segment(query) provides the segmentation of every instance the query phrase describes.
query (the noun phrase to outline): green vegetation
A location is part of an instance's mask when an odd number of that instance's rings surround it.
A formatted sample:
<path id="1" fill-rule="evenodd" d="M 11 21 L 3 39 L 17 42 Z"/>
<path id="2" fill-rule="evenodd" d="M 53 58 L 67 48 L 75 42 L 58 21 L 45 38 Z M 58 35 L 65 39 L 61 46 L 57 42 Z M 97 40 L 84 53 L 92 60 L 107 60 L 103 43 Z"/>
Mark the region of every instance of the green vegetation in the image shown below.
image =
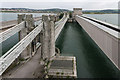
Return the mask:
<path id="1" fill-rule="evenodd" d="M 57 73 L 57 75 L 61 73 L 57 72 L 56 75 Z"/>
<path id="2" fill-rule="evenodd" d="M 19 61 L 25 61 L 25 59 L 23 58 L 19 58 Z"/>
<path id="3" fill-rule="evenodd" d="M 65 13 L 61 13 L 59 17 L 60 20 L 63 16 L 64 14 Z"/>
<path id="4" fill-rule="evenodd" d="M 17 11 L 0 11 L 1 12 L 11 12 L 14 13 L 12 12 L 17 13 Z"/>
<path id="5" fill-rule="evenodd" d="M 69 12 L 69 10 L 65 9 L 54 8 L 52 9 L 36 9 L 22 8 L 0 8 L 0 12 L 11 12 L 18 13 L 16 12 L 23 13 L 54 13 L 59 12 L 57 13 L 61 12 L 65 12 L 63 11 Z"/>
<path id="6" fill-rule="evenodd" d="M 69 12 L 69 17 L 72 18 L 72 12 Z"/>
<path id="7" fill-rule="evenodd" d="M 84 9 L 83 14 L 118 14 L 120 12 L 116 9 L 108 9 L 106 10 L 85 10 Z"/>
<path id="8" fill-rule="evenodd" d="M 61 74 L 62 75 L 64 75 L 63 71 Z"/>
<path id="9" fill-rule="evenodd" d="M 65 11 L 70 13 L 70 14 L 73 12 L 67 9 L 51 8 L 53 9 L 36 9 L 22 8 L 0 8 L 1 9 L 0 12 L 10 12 L 13 13 L 11 12 L 16 13 L 57 13 L 64 12 Z M 84 15 L 85 14 L 118 14 L 119 12 L 119 10 L 117 9 L 107 9 L 105 10 L 84 10 L 82 11 Z M 11 10 L 13 11 L 8 11 Z M 2 10 L 3 10 L 4 11 L 2 11 Z M 70 15 L 70 17 L 71 17 L 71 16 Z"/>

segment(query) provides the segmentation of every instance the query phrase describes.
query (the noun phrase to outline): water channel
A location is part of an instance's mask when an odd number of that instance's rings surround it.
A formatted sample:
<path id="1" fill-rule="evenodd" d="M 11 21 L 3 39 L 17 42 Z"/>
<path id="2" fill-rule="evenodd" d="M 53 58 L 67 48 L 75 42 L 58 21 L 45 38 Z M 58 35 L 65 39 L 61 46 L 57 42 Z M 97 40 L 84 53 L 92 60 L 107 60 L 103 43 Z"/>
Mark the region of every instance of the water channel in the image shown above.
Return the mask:
<path id="1" fill-rule="evenodd" d="M 78 23 L 66 23 L 66 26 L 65 24 L 64 28 L 60 34 L 56 42 L 56 47 L 58 47 L 60 49 L 61 53 L 61 55 L 68 56 L 75 56 L 77 59 L 77 74 L 79 78 L 108 78 L 106 77 L 111 78 L 109 77 L 114 78 L 115 78 L 119 76 L 120 76 L 120 72 L 119 71 L 115 66 L 104 53 L 95 43 L 83 29 Z"/>

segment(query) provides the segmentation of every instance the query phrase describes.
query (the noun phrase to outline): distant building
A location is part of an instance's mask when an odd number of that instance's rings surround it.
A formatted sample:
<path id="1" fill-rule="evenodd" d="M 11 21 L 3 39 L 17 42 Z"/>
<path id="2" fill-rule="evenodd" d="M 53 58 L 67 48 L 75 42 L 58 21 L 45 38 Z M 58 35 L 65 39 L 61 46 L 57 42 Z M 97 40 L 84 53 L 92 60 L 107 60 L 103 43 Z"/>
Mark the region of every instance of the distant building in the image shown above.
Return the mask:
<path id="1" fill-rule="evenodd" d="M 73 17 L 76 15 L 82 15 L 82 8 L 73 8 Z"/>

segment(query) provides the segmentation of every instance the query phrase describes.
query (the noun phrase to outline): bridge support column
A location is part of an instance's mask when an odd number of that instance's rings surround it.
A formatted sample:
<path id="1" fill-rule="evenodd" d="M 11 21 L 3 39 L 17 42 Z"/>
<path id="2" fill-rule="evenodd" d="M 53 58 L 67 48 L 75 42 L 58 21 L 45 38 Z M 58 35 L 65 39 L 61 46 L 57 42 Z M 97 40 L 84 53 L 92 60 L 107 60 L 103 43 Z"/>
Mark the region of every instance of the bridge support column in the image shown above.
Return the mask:
<path id="1" fill-rule="evenodd" d="M 41 53 L 43 61 L 44 60 L 48 60 L 46 61 L 51 60 L 52 57 L 55 56 L 55 30 L 54 25 L 55 17 L 50 15 L 51 16 L 44 15 L 42 16 L 43 22 L 43 28 L 42 32 L 44 33 L 41 33 L 42 39 L 42 45 L 41 43 L 42 47 L 41 50 L 42 48 Z"/>
<path id="2" fill-rule="evenodd" d="M 50 15 L 50 48 L 49 46 L 50 50 L 50 58 L 53 59 L 51 58 L 55 56 L 55 28 L 54 24 L 55 20 L 55 16 L 54 15 Z"/>
<path id="3" fill-rule="evenodd" d="M 19 32 L 19 41 L 24 38 L 27 34 L 26 33 L 26 29 L 27 28 L 23 29 Z M 18 24 L 22 22 L 23 21 L 25 21 L 25 14 L 18 14 Z"/>
<path id="4" fill-rule="evenodd" d="M 25 23 L 25 28 L 22 29 L 19 33 L 19 41 L 23 39 L 27 34 L 27 28 Z M 18 14 L 18 24 L 22 22 L 23 21 L 25 21 L 25 16 L 27 15 L 23 14 Z M 28 49 L 25 49 L 20 56 L 21 60 L 23 58 L 26 58 L 27 50 Z"/>
<path id="5" fill-rule="evenodd" d="M 18 16 L 18 23 L 23 22 L 21 21 L 26 21 L 25 24 L 26 22 L 25 27 L 25 28 L 20 31 L 19 34 L 19 40 L 23 39 L 26 35 L 30 33 L 34 28 L 34 23 L 32 14 L 27 15 L 23 14 L 19 15 Z M 32 56 L 32 52 L 33 48 L 32 50 L 32 44 L 31 43 L 27 46 L 29 47 L 25 47 L 27 48 L 22 52 L 21 57 L 22 58 L 26 59 Z"/>
<path id="6" fill-rule="evenodd" d="M 42 45 L 41 43 L 42 47 L 41 53 L 42 51 L 41 55 L 42 53 L 42 59 L 44 60 L 49 59 L 50 54 L 49 53 L 49 44 L 50 34 L 49 36 L 50 24 L 49 19 L 47 15 L 43 15 L 42 17 L 43 21 L 43 28 L 42 33 L 43 31 L 42 38 Z"/>
<path id="7" fill-rule="evenodd" d="M 34 28 L 34 24 L 33 15 L 32 14 L 28 14 L 27 16 L 26 14 L 26 22 L 27 30 L 27 34 L 31 32 Z M 30 43 L 27 48 L 27 56 L 32 57 L 33 51 L 34 53 L 33 49 L 35 45 L 33 44 L 32 46 L 32 43 Z M 34 40 L 33 39 L 33 41 L 34 41 Z"/>

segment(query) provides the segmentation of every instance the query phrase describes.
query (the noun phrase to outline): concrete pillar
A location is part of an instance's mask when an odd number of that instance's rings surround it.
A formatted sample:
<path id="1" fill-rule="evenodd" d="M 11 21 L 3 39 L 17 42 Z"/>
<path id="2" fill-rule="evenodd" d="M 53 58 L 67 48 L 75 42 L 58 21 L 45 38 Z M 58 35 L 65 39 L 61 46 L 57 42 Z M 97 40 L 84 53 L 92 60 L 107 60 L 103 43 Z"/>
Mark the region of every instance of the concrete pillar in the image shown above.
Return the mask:
<path id="1" fill-rule="evenodd" d="M 55 28 L 54 24 L 55 20 L 55 16 L 54 15 L 50 15 L 50 42 L 49 47 L 50 45 L 49 49 L 50 47 L 50 58 L 54 57 L 55 55 Z"/>
<path id="2" fill-rule="evenodd" d="M 26 22 L 28 33 L 32 31 L 34 28 L 34 24 L 33 15 L 31 14 L 27 14 L 26 17 Z"/>
<path id="3" fill-rule="evenodd" d="M 50 54 L 49 53 L 49 44 L 50 34 L 49 36 L 50 28 L 50 20 L 48 16 L 47 15 L 43 15 L 42 17 L 43 23 L 43 28 L 42 33 L 43 31 L 42 38 L 42 45 L 41 43 L 42 47 L 41 49 L 43 50 L 41 50 L 42 54 L 42 59 L 44 60 L 49 59 Z"/>
<path id="4" fill-rule="evenodd" d="M 22 29 L 19 33 L 19 41 L 25 37 L 27 33 L 26 32 L 26 28 Z M 18 21 L 17 19 L 18 23 L 18 24 L 22 22 L 23 21 L 25 21 L 25 14 L 18 14 Z"/>
<path id="5" fill-rule="evenodd" d="M 39 41 L 43 41 L 41 43 L 42 46 L 41 51 L 41 55 L 42 59 L 47 61 L 52 59 L 55 55 L 55 29 L 54 25 L 55 21 L 55 16 L 51 15 L 50 16 L 44 15 L 42 16 L 43 20 L 43 29 L 41 34 L 39 35 L 43 38 L 40 39 L 43 39 Z"/>
<path id="6" fill-rule="evenodd" d="M 27 30 L 27 34 L 31 32 L 34 28 L 34 26 L 33 15 L 32 14 L 28 14 L 27 16 L 26 14 L 26 24 Z M 28 53 L 27 51 L 27 56 L 31 57 L 32 55 L 33 49 L 31 49 L 35 47 L 32 47 L 32 43 L 30 43 L 27 48 Z"/>
<path id="7" fill-rule="evenodd" d="M 19 33 L 19 41 L 23 39 L 27 34 L 27 28 L 25 23 L 25 28 L 22 29 Z M 22 22 L 23 21 L 25 21 L 25 16 L 27 15 L 23 14 L 18 14 L 18 24 Z M 25 58 L 26 57 L 28 52 L 26 48 L 22 53 L 21 52 L 20 58 Z"/>
<path id="8" fill-rule="evenodd" d="M 18 24 L 25 20 L 25 14 L 18 14 Z"/>
<path id="9" fill-rule="evenodd" d="M 25 28 L 20 31 L 19 36 L 19 40 L 21 40 L 22 39 L 34 29 L 34 24 L 33 15 L 31 14 L 26 15 L 24 14 L 20 14 L 22 15 L 18 15 L 18 23 L 19 23 L 24 20 L 26 22 L 25 27 Z M 27 48 L 21 53 L 21 58 L 25 58 L 24 59 L 28 58 L 32 56 L 32 44 L 31 43 L 27 46 L 29 47 L 25 47 Z"/>

